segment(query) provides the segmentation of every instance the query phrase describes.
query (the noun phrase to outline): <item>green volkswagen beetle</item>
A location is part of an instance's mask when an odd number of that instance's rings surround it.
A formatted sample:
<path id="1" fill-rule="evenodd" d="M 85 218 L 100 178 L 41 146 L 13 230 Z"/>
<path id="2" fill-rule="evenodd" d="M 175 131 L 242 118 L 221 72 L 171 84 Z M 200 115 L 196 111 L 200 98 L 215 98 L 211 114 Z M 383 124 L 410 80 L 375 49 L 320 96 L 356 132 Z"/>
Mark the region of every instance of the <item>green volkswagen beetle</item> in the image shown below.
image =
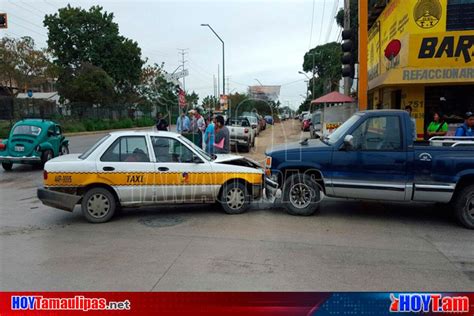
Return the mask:
<path id="1" fill-rule="evenodd" d="M 52 121 L 40 119 L 24 119 L 16 123 L 11 130 L 8 139 L 4 139 L 0 144 L 0 161 L 3 167 L 6 171 L 10 171 L 14 163 L 25 164 L 30 164 L 43 166 L 45 162 L 60 155 L 64 155 L 69 153 L 69 141 L 65 139 L 62 133 L 61 126 Z"/>

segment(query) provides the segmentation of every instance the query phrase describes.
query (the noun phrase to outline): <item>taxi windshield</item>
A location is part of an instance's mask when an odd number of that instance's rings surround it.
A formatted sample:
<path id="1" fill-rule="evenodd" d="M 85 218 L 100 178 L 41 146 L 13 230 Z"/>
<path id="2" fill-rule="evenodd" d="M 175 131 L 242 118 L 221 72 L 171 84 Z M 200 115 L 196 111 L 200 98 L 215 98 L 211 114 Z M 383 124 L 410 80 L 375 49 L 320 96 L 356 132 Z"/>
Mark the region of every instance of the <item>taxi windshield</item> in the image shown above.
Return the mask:
<path id="1" fill-rule="evenodd" d="M 38 136 L 41 132 L 41 128 L 36 126 L 30 125 L 19 125 L 14 128 L 12 135 L 25 135 Z"/>
<path id="2" fill-rule="evenodd" d="M 179 136 L 179 139 L 190 147 L 196 151 L 207 160 L 210 161 L 212 161 L 213 160 L 211 156 L 206 152 L 202 149 L 195 145 L 195 144 L 185 137 L 181 136 Z"/>

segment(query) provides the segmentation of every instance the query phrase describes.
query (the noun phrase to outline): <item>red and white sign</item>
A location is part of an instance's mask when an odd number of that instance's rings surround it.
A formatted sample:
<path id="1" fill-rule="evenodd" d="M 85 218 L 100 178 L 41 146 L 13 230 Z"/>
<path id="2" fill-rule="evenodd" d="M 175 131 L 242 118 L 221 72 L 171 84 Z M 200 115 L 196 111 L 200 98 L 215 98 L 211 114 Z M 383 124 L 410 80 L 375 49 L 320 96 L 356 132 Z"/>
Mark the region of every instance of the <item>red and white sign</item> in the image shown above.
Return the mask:
<path id="1" fill-rule="evenodd" d="M 180 89 L 178 95 L 179 106 L 182 108 L 185 108 L 186 106 L 186 102 L 185 93 L 184 91 Z"/>

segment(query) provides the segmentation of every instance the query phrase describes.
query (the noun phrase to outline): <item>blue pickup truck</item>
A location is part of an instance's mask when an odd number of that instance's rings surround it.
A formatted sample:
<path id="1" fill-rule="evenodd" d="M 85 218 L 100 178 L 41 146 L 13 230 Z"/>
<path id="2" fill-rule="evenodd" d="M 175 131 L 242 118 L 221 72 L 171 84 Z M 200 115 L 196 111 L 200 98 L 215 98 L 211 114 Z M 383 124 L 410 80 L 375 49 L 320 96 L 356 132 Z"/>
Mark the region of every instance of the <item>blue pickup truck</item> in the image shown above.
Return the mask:
<path id="1" fill-rule="evenodd" d="M 288 212 L 293 215 L 311 215 L 318 210 L 322 196 L 356 199 L 366 199 L 386 201 L 415 201 L 449 203 L 461 224 L 470 229 L 474 229 L 474 143 L 473 139 L 441 138 L 435 141 L 420 143 L 413 141 L 413 124 L 407 112 L 398 110 L 376 110 L 356 113 L 333 133 L 323 139 L 313 139 L 291 144 L 286 144 L 266 151 L 266 174 L 279 183 L 282 190 L 282 200 Z"/>

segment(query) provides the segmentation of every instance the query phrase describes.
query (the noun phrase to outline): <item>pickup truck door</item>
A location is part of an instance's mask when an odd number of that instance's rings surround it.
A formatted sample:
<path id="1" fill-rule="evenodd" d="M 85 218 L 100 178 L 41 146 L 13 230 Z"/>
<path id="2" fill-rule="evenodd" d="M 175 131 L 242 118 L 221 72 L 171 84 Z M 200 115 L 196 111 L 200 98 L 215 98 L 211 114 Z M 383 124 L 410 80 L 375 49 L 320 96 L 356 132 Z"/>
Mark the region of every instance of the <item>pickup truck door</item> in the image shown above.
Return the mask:
<path id="1" fill-rule="evenodd" d="M 370 116 L 365 120 L 352 132 L 353 140 L 353 148 L 341 148 L 333 152 L 331 183 L 334 195 L 338 197 L 391 200 L 400 201 L 404 200 L 407 192 L 407 156 L 402 135 L 402 123 L 398 115 L 384 115 L 382 116 Z"/>
<path id="2" fill-rule="evenodd" d="M 153 202 L 154 182 L 154 164 L 150 161 L 149 149 L 145 136 L 121 136 L 114 141 L 102 155 L 97 162 L 97 172 L 101 182 L 109 184 L 115 189 L 122 205 L 139 205 Z"/>
<path id="3" fill-rule="evenodd" d="M 212 168 L 209 161 L 204 161 L 199 157 L 185 144 L 178 139 L 164 136 L 151 136 L 151 141 L 156 160 L 155 165 L 155 183 L 156 187 L 155 198 L 155 202 L 160 203 L 178 203 L 201 202 L 205 201 L 210 202 L 214 202 L 219 186 L 212 186 Z"/>

